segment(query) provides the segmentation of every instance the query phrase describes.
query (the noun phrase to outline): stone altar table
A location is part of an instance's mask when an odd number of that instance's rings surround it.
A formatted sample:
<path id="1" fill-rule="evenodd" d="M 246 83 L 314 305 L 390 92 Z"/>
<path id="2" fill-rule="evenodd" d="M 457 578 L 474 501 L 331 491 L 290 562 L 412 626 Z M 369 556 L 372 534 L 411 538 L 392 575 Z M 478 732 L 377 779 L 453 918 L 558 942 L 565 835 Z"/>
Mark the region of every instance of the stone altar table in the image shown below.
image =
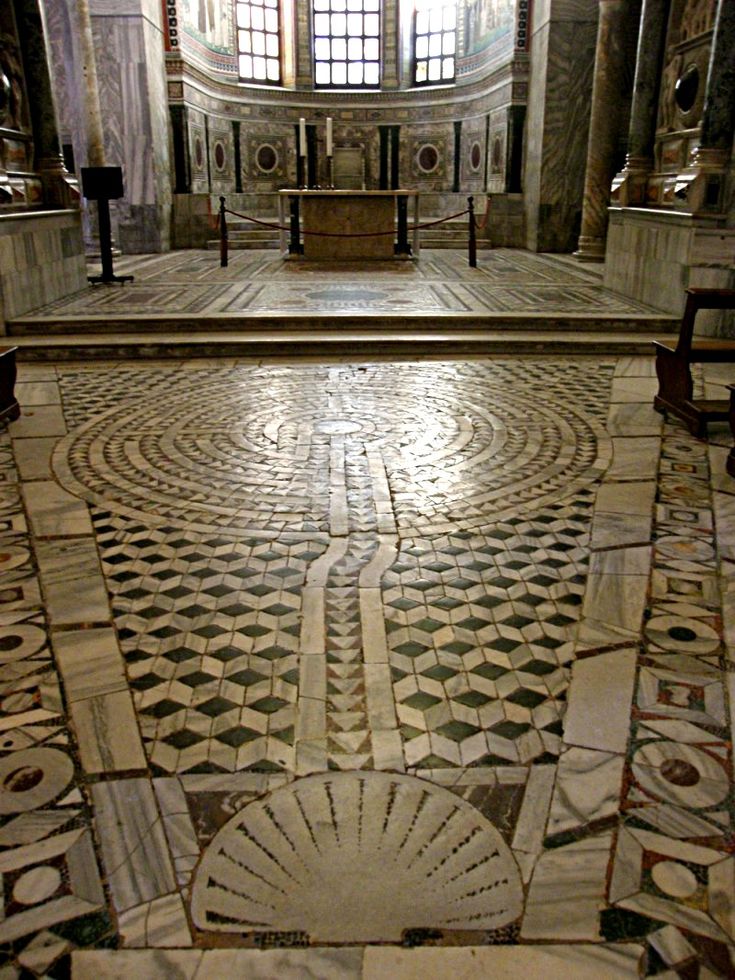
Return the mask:
<path id="1" fill-rule="evenodd" d="M 419 255 L 418 231 L 414 228 L 411 244 L 408 239 L 408 202 L 412 197 L 414 205 L 414 227 L 418 225 L 419 192 L 414 190 L 284 189 L 279 192 L 279 223 L 281 227 L 281 246 L 282 252 L 315 260 L 348 260 L 406 258 Z M 376 235 L 375 232 L 394 229 L 394 234 Z M 291 230 L 288 234 L 284 229 L 287 219 Z M 340 237 L 344 235 L 369 236 L 365 237 Z M 288 219 L 285 211 L 288 203 Z"/>

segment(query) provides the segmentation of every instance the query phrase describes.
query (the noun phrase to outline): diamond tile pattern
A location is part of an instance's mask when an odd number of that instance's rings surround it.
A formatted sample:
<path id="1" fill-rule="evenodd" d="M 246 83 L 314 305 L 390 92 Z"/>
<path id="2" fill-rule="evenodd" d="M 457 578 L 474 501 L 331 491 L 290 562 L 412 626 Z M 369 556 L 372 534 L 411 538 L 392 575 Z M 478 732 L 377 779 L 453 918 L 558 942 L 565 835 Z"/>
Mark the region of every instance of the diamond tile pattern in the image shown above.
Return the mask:
<path id="1" fill-rule="evenodd" d="M 113 591 L 114 613 L 147 751 L 154 772 L 226 772 L 244 769 L 292 768 L 302 588 L 308 566 L 324 549 L 322 542 L 248 539 L 233 541 L 225 537 L 204 536 L 139 524 L 95 509 L 94 523 L 106 572 Z"/>

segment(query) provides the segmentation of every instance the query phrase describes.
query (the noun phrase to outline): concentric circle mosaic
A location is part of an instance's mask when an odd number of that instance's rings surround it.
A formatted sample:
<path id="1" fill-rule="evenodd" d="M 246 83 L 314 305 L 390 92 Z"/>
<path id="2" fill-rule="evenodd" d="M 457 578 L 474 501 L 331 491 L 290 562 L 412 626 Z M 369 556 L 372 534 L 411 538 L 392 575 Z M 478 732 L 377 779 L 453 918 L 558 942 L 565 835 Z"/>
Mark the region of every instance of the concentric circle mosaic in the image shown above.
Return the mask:
<path id="1" fill-rule="evenodd" d="M 452 526 L 475 527 L 530 504 L 536 505 L 591 484 L 604 470 L 610 457 L 609 442 L 594 414 L 605 410 L 606 388 L 604 371 L 591 365 L 584 373 L 600 374 L 599 404 L 590 404 L 589 378 L 585 376 L 585 402 L 576 403 L 574 371 L 553 378 L 553 369 L 502 361 L 496 365 L 411 364 L 268 371 L 244 368 L 189 379 L 184 390 L 172 374 L 170 387 L 102 412 L 60 442 L 54 457 L 54 470 L 62 485 L 83 498 L 118 513 L 201 530 L 224 529 L 236 535 L 258 529 L 300 532 L 328 531 L 336 484 L 350 483 L 340 459 L 378 458 L 388 480 L 397 529 L 424 529 L 452 521 Z"/>
<path id="2" fill-rule="evenodd" d="M 447 790 L 413 777 L 387 774 L 350 772 L 308 777 L 281 788 L 244 808 L 217 833 L 201 861 L 193 888 L 192 917 L 198 928 L 217 932 L 282 931 L 305 933 L 312 941 L 339 942 L 399 941 L 405 929 L 432 927 L 451 930 L 493 930 L 513 923 L 521 912 L 522 895 L 520 875 L 512 854 L 495 827 L 470 805 Z"/>

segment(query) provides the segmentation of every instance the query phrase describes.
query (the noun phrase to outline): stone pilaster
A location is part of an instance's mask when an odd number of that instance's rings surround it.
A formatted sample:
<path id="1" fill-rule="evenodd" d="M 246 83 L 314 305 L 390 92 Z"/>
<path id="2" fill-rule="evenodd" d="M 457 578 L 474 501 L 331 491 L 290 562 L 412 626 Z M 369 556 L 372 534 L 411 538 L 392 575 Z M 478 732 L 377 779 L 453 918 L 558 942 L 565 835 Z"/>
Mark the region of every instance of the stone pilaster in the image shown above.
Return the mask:
<path id="1" fill-rule="evenodd" d="M 636 23 L 638 8 L 636 0 L 600 0 L 596 55 L 593 82 L 592 103 L 583 202 L 581 235 L 575 256 L 581 261 L 604 261 L 604 254 L 611 181 L 614 174 L 615 152 L 619 141 L 626 98 L 626 79 L 629 75 L 631 25 Z"/>
<path id="2" fill-rule="evenodd" d="M 643 0 L 641 13 L 628 143 L 628 150 L 624 169 L 616 175 L 611 188 L 611 202 L 621 207 L 645 204 L 646 182 L 653 165 L 658 97 L 669 10 L 671 0 Z"/>

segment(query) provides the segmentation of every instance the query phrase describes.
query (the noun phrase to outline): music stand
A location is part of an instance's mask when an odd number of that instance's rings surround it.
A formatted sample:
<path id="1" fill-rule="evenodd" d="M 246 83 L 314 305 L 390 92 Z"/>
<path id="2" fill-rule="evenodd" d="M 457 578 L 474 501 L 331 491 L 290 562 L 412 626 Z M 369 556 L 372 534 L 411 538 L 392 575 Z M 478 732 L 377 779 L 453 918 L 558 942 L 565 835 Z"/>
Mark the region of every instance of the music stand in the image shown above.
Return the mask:
<path id="1" fill-rule="evenodd" d="M 97 201 L 100 249 L 102 269 L 101 275 L 87 277 L 91 283 L 110 283 L 131 281 L 135 278 L 131 275 L 116 276 L 113 271 L 112 241 L 109 204 L 109 200 L 124 197 L 121 167 L 111 166 L 81 168 L 82 188 L 85 199 Z"/>

